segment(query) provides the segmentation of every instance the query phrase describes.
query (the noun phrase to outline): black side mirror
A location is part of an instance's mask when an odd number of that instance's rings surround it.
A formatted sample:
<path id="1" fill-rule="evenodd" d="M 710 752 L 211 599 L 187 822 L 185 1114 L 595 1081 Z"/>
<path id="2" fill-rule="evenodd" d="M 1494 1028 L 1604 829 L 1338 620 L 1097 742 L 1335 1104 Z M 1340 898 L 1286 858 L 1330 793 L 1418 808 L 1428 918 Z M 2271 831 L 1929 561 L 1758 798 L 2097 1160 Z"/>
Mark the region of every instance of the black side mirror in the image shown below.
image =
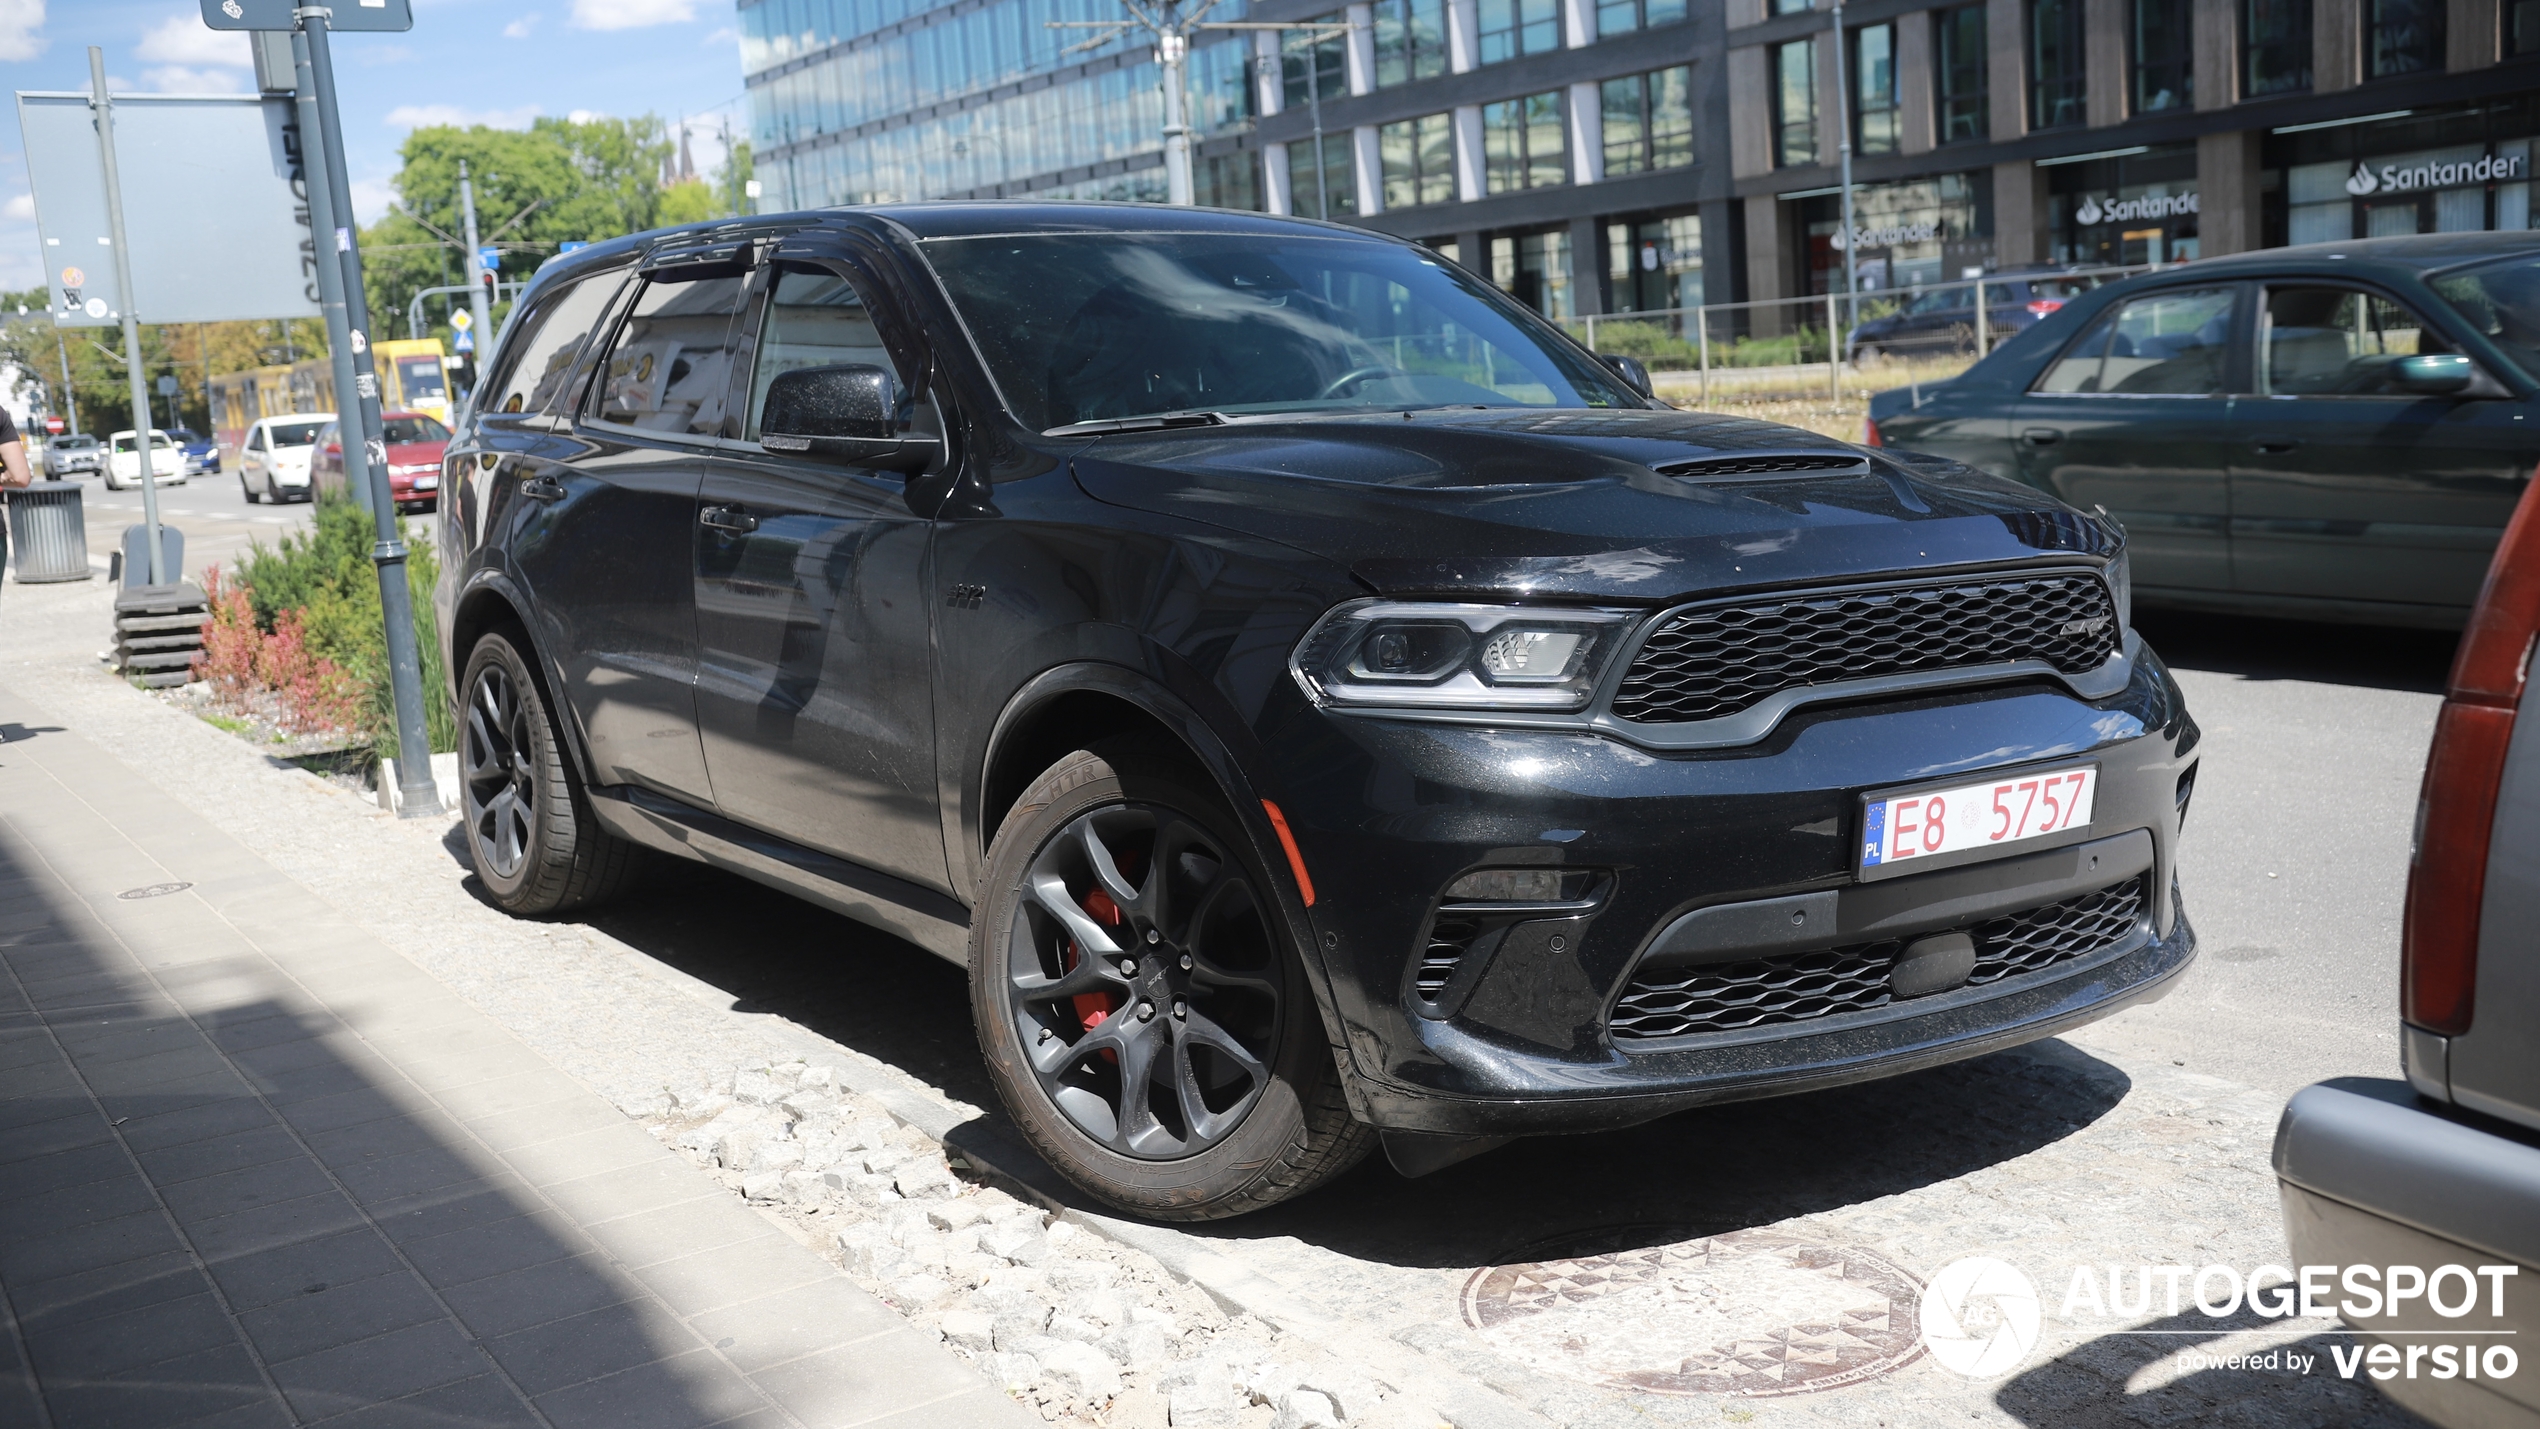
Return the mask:
<path id="1" fill-rule="evenodd" d="M 932 437 L 905 435 L 900 428 L 901 395 L 890 372 L 870 364 L 841 364 L 797 369 L 776 375 L 769 387 L 760 418 L 760 445 L 770 452 L 812 452 L 839 457 L 858 465 L 903 472 L 923 471 L 941 448 Z"/>
<path id="2" fill-rule="evenodd" d="M 2476 366 L 2469 357 L 2455 354 L 2424 354 L 2400 358 L 2393 371 L 2393 385 L 2408 393 L 2423 395 L 2453 395 L 2467 390 L 2478 377 Z"/>
<path id="3" fill-rule="evenodd" d="M 1634 391 L 1645 398 L 1654 396 L 1652 380 L 1644 364 L 1634 357 L 1616 354 L 1599 354 L 1600 359 Z"/>

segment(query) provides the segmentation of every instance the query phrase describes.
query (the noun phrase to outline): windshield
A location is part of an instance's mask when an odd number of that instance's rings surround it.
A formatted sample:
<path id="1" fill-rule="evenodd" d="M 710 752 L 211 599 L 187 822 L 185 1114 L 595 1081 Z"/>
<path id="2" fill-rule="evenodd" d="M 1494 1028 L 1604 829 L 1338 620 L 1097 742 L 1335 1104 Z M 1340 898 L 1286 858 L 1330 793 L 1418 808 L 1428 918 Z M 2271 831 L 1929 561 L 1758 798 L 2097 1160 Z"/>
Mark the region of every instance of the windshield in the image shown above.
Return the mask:
<path id="1" fill-rule="evenodd" d="M 325 423 L 321 421 L 278 423 L 270 428 L 272 444 L 277 448 L 305 446 L 313 444 Z"/>
<path id="2" fill-rule="evenodd" d="M 132 433 L 117 434 L 112 440 L 112 451 L 121 454 L 128 454 L 137 452 L 136 437 Z M 170 446 L 168 436 L 163 432 L 153 429 L 149 436 L 154 449 L 163 450 Z"/>
<path id="3" fill-rule="evenodd" d="M 2494 341 L 2526 374 L 2540 379 L 2540 258 L 2522 257 L 2474 270 L 2442 276 L 2432 281 L 2433 289 L 2474 326 Z"/>
<path id="4" fill-rule="evenodd" d="M 407 402 L 439 401 L 444 399 L 445 391 L 442 364 L 438 356 L 400 357 L 395 362 L 400 387 Z"/>
<path id="5" fill-rule="evenodd" d="M 439 422 L 427 416 L 393 416 L 383 421 L 383 439 L 390 444 L 403 444 L 423 442 L 446 442 L 450 435 L 448 429 Z"/>
<path id="6" fill-rule="evenodd" d="M 1118 234 L 935 239 L 924 245 L 1016 416 L 1033 429 L 1185 411 L 1237 413 L 1390 410 L 1451 406 L 1638 407 L 1640 400 L 1531 313 L 1468 274 L 1407 246 L 1293 234 Z"/>

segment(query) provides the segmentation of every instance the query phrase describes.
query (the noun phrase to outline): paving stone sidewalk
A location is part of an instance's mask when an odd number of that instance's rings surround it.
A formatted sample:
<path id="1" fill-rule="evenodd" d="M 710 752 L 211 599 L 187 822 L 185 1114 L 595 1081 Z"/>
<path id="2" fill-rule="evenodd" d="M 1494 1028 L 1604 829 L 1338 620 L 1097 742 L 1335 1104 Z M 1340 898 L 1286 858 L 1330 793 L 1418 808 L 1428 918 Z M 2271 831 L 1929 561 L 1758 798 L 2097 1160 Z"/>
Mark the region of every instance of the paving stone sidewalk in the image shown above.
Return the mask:
<path id="1" fill-rule="evenodd" d="M 762 1214 L 747 1207 L 448 986 L 113 756 L 16 694 L 0 670 L 0 1319 L 0 1425 L 342 1424 L 370 1426 L 1011 1425 L 1034 1422 L 984 1379 Z"/>

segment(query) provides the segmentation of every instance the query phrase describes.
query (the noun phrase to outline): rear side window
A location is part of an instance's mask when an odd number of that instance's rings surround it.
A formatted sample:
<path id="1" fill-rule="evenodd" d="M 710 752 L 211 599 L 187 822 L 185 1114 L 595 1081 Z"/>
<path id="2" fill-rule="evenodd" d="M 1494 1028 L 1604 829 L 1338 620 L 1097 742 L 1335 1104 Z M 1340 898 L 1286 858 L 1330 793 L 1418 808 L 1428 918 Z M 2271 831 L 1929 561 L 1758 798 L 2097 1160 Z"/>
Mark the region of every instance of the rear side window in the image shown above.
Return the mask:
<path id="1" fill-rule="evenodd" d="M 551 411 L 585 344 L 618 287 L 619 273 L 609 272 L 586 277 L 541 305 L 517 339 L 505 342 L 509 366 L 498 382 L 493 401 L 481 410 L 506 414 L 524 414 Z"/>
<path id="2" fill-rule="evenodd" d="M 726 277 L 678 282 L 648 281 L 620 326 L 601 377 L 594 416 L 601 421 L 675 436 L 718 437 L 724 430 L 742 278 Z"/>
<path id="3" fill-rule="evenodd" d="M 2236 290 L 2220 288 L 2144 295 L 2122 303 L 2101 318 L 2049 368 L 2036 390 L 2051 394 L 2208 395 L 2223 393 Z"/>

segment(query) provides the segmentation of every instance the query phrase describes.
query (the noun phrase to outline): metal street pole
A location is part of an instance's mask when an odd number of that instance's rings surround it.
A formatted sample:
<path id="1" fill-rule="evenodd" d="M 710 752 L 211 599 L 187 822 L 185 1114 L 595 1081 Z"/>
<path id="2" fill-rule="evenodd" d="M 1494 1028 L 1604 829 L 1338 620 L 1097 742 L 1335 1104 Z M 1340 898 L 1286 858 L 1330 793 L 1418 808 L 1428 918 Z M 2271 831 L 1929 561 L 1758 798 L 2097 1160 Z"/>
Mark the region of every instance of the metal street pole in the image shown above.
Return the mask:
<path id="1" fill-rule="evenodd" d="M 337 227 L 335 194 L 321 150 L 322 128 L 309 46 L 304 36 L 295 31 L 292 40 L 301 164 L 323 320 L 326 328 L 340 434 L 353 429 L 344 398 L 355 390 L 356 379 L 342 270 L 332 253 L 332 236 Z M 356 503 L 367 511 L 371 505 L 366 454 L 351 440 L 341 441 L 348 488 Z M 287 348 L 290 344 L 288 320 L 282 324 Z"/>
<path id="2" fill-rule="evenodd" d="M 1854 247 L 1858 234 L 1855 219 L 1852 171 L 1852 137 L 1849 119 L 1851 97 L 1847 81 L 1846 33 L 1844 29 L 1842 0 L 1835 0 L 1832 9 L 1834 68 L 1836 82 L 1842 239 L 1839 249 L 1842 258 L 1848 322 L 1850 326 L 1858 326 L 1857 275 Z M 1842 334 L 1830 334 L 1830 341 L 1840 362 Z"/>
<path id="3" fill-rule="evenodd" d="M 1318 32 L 1309 35 L 1306 61 L 1308 72 L 1315 180 L 1319 219 L 1328 221 L 1329 211 L 1324 133 L 1319 94 L 1319 48 L 1323 36 Z"/>
<path id="4" fill-rule="evenodd" d="M 1157 56 L 1163 72 L 1165 116 L 1164 135 L 1169 204 L 1176 206 L 1194 206 L 1195 199 L 1187 108 L 1186 64 L 1189 47 L 1188 35 L 1175 30 L 1157 35 Z"/>
<path id="5" fill-rule="evenodd" d="M 57 325 L 57 348 L 63 375 L 64 406 L 68 420 L 69 435 L 78 435 L 80 430 L 71 371 L 67 358 L 66 340 Z"/>
<path id="6" fill-rule="evenodd" d="M 490 350 L 493 338 L 489 300 L 486 292 L 472 183 L 466 161 L 460 162 L 460 192 L 464 223 L 466 279 L 471 295 L 470 309 L 473 321 L 471 340 L 474 345 L 470 355 L 470 406 L 481 381 L 482 361 Z"/>
<path id="7" fill-rule="evenodd" d="M 120 189 L 110 96 L 107 87 L 101 48 L 88 48 L 92 85 L 91 103 L 100 145 L 108 209 L 110 243 L 113 250 L 122 310 L 122 328 L 147 531 L 145 570 L 150 585 L 158 586 L 183 577 L 181 572 L 164 572 L 160 516 L 150 435 L 152 409 L 143 368 Z M 105 458 L 111 475 L 112 450 L 110 440 Z"/>
<path id="8" fill-rule="evenodd" d="M 389 480 L 377 381 L 366 333 L 368 321 L 331 58 L 328 8 L 308 5 L 296 11 L 315 85 L 322 154 L 330 192 L 340 200 L 334 233 L 334 255 L 340 264 L 355 375 L 353 388 L 377 534 L 372 554 L 379 578 L 398 742 L 395 764 L 403 818 L 440 814 L 425 724 L 418 651 L 401 518 L 395 506 Z M 354 427 L 338 413 L 350 475 Z"/>

